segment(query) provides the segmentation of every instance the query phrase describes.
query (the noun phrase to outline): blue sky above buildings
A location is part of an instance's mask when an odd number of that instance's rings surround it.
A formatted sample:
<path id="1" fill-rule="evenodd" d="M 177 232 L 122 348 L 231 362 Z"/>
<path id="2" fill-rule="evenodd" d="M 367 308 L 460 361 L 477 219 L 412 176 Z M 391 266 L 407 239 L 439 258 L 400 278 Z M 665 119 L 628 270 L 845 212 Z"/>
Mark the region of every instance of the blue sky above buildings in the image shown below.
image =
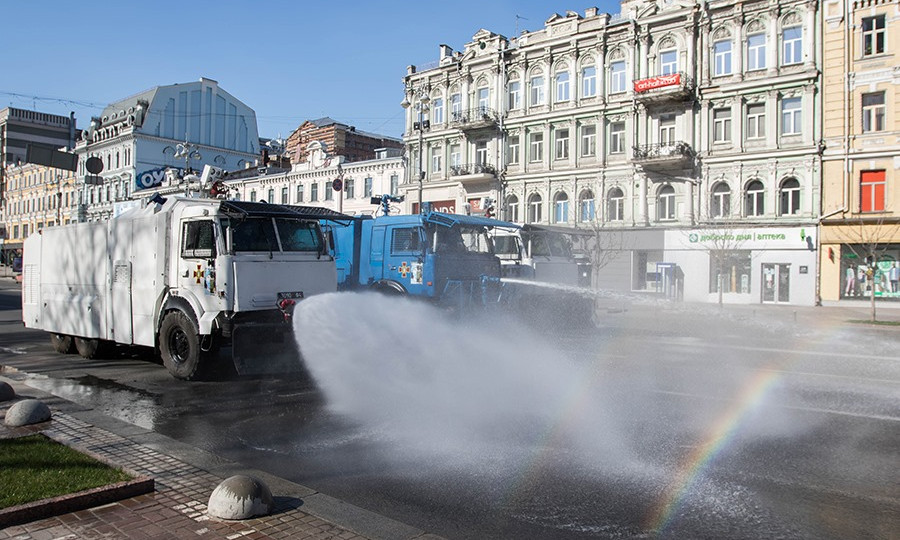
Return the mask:
<path id="1" fill-rule="evenodd" d="M 423 65 L 436 61 L 442 42 L 459 51 L 481 27 L 510 37 L 523 30 L 539 30 L 552 14 L 598 7 L 601 12 L 619 13 L 619 0 L 585 0 L 583 4 L 529 0 L 458 0 L 452 3 L 429 1 L 366 0 L 329 2 L 224 0 L 203 2 L 175 1 L 141 2 L 107 0 L 82 2 L 8 2 L 4 4 L 4 67 L 0 82 L 0 108 L 8 106 L 65 115 L 74 110 L 81 129 L 109 103 L 156 86 L 195 81 L 204 76 L 218 81 L 221 87 L 256 111 L 260 137 L 288 136 L 303 120 L 329 116 L 367 131 L 398 137 L 403 132 L 402 83 L 408 64 Z"/>

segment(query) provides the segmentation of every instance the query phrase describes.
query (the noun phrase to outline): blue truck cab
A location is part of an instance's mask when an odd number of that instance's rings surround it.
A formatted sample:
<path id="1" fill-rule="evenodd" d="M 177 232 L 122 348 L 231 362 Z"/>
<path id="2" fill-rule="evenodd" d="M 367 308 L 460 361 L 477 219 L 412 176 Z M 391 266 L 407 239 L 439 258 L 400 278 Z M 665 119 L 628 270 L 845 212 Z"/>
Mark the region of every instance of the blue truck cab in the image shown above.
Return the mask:
<path id="1" fill-rule="evenodd" d="M 493 253 L 493 245 L 488 233 L 494 227 L 517 227 L 512 224 L 488 218 L 435 212 L 425 214 L 351 217 L 345 220 L 322 221 L 322 225 L 331 240 L 331 249 L 337 265 L 338 290 L 371 289 L 389 293 L 406 294 L 438 302 L 490 302 L 500 295 L 500 261 Z"/>

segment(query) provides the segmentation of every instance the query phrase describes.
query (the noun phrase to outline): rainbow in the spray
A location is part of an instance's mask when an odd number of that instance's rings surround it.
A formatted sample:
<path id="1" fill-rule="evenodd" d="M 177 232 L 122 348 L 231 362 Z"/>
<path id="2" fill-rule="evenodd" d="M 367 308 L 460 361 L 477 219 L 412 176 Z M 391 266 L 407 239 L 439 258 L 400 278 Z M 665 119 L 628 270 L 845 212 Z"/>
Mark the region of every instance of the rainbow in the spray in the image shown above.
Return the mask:
<path id="1" fill-rule="evenodd" d="M 747 383 L 732 404 L 712 425 L 708 435 L 703 442 L 686 455 L 660 501 L 654 508 L 646 523 L 646 528 L 663 534 L 672 521 L 685 496 L 691 489 L 708 466 L 733 438 L 746 415 L 759 406 L 768 391 L 779 376 L 779 371 L 772 369 L 760 369 Z"/>

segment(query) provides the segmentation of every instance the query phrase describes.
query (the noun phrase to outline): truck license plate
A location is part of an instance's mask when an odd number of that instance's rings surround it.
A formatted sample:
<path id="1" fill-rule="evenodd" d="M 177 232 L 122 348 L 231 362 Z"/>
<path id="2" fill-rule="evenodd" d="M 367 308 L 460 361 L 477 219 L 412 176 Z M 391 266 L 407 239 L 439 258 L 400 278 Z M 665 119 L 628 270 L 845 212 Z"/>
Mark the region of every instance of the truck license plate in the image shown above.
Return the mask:
<path id="1" fill-rule="evenodd" d="M 277 300 L 288 299 L 303 299 L 305 294 L 301 291 L 295 291 L 293 292 L 281 292 L 277 293 Z"/>

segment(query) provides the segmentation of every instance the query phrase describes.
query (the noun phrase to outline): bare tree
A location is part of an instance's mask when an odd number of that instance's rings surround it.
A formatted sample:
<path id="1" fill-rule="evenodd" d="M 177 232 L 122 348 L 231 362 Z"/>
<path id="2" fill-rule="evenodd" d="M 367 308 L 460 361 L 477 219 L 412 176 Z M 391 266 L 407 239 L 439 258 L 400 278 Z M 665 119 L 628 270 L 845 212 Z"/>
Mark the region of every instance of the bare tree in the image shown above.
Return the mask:
<path id="1" fill-rule="evenodd" d="M 881 216 L 873 218 L 860 216 L 844 220 L 844 225 L 834 228 L 836 235 L 861 264 L 854 271 L 861 270 L 866 282 L 861 293 L 868 293 L 870 304 L 871 322 L 877 322 L 876 301 L 876 288 L 881 287 L 883 293 L 886 287 L 891 287 L 888 274 L 892 266 L 898 262 L 891 259 L 885 261 L 885 255 L 892 240 L 900 237 L 900 219 Z"/>

